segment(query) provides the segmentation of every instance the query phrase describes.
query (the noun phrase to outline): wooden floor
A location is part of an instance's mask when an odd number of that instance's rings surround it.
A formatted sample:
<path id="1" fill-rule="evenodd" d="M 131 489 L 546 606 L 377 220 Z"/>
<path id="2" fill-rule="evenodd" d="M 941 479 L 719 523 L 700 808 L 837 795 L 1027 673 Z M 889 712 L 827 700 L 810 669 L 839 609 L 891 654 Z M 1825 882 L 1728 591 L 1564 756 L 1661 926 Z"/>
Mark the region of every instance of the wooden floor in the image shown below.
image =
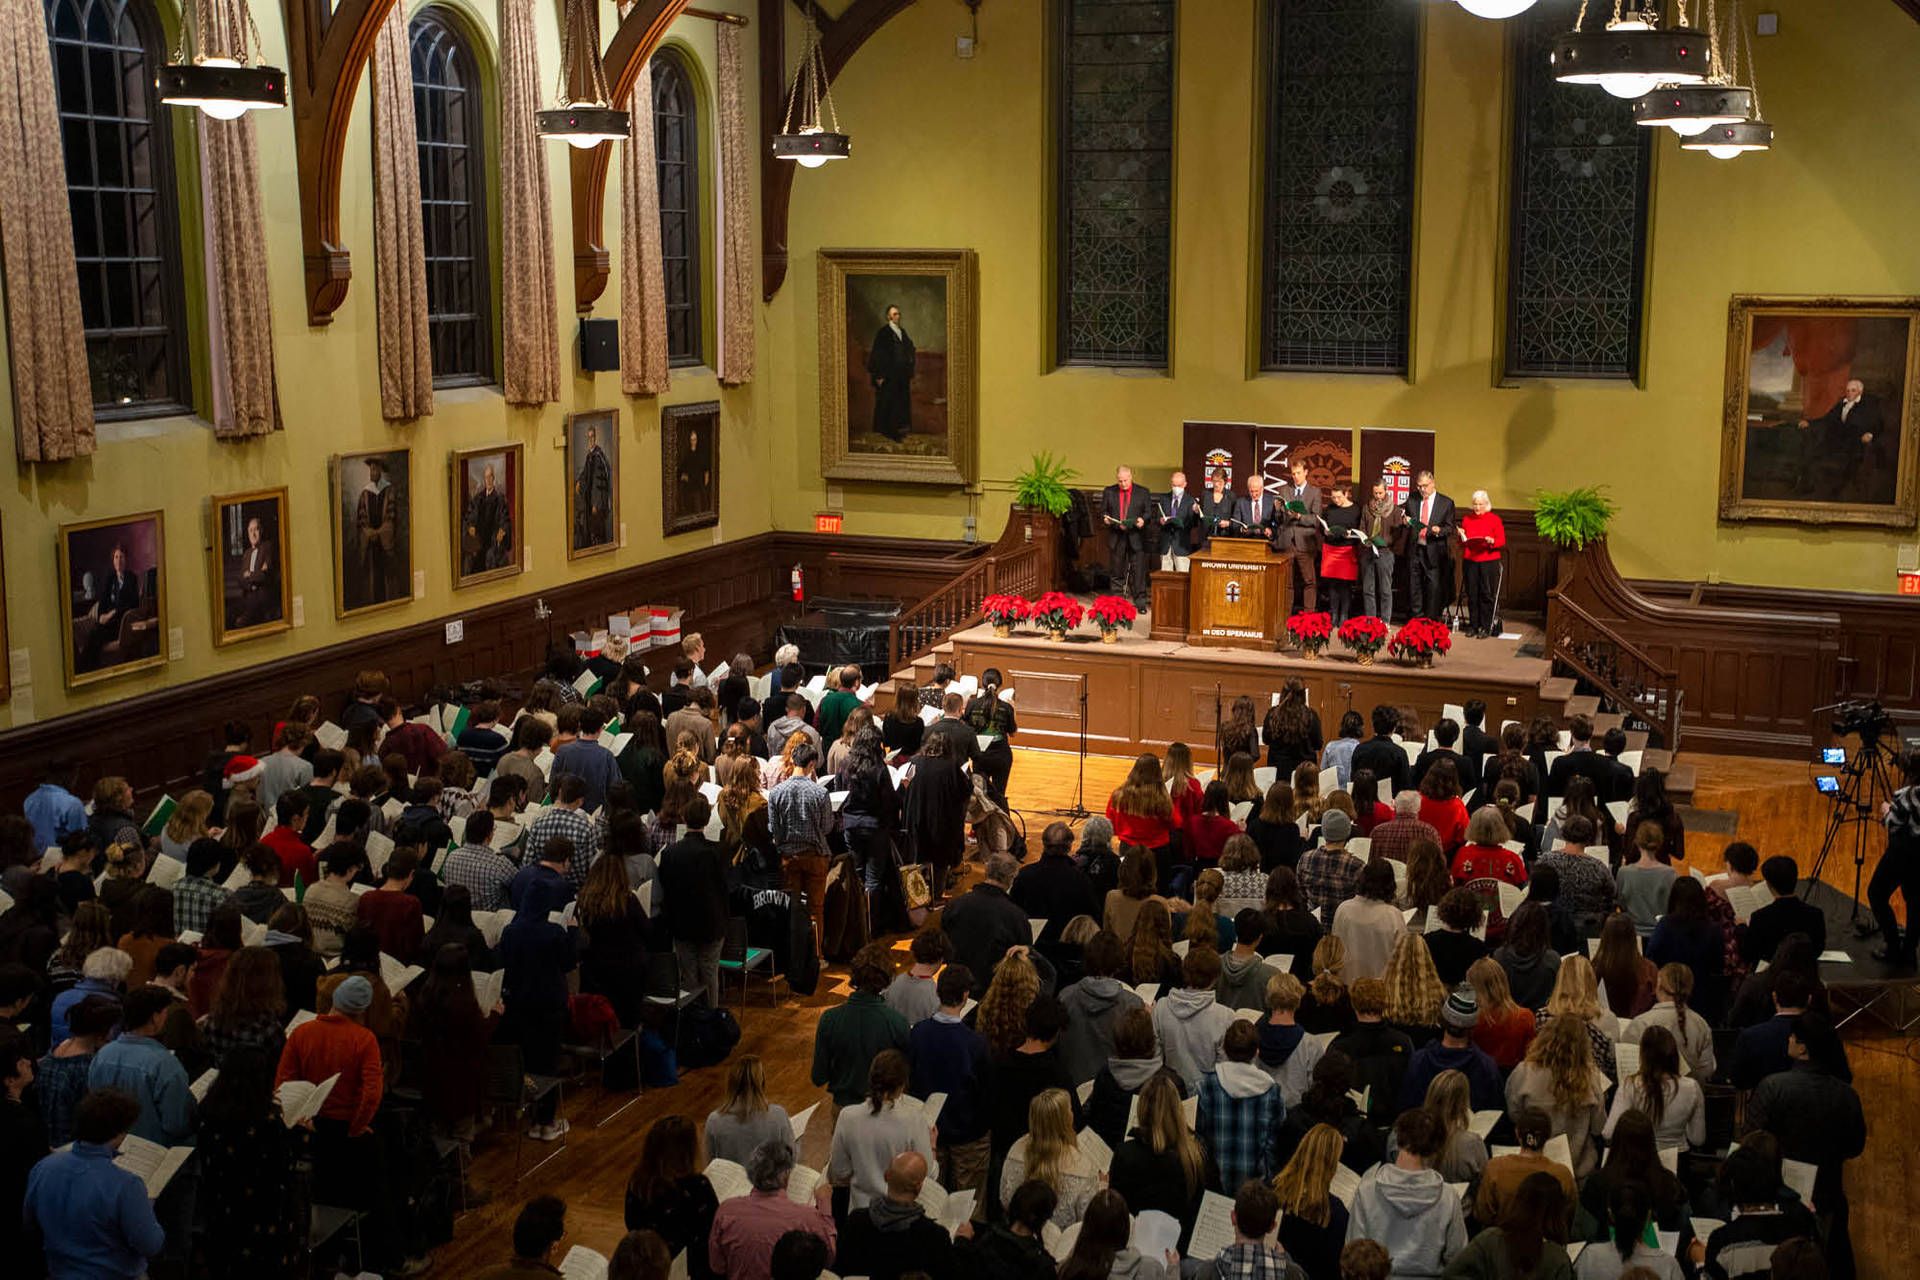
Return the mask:
<path id="1" fill-rule="evenodd" d="M 606 1096 L 594 1084 L 568 1090 L 563 1112 L 573 1122 L 565 1151 L 539 1171 L 513 1183 L 514 1143 L 510 1132 L 482 1140 L 476 1154 L 474 1177 L 495 1190 L 495 1200 L 458 1218 L 453 1240 L 435 1252 L 436 1275 L 466 1275 L 509 1256 L 512 1219 L 527 1197 L 553 1193 L 568 1202 L 568 1240 L 609 1254 L 624 1233 L 622 1195 L 648 1125 L 663 1115 L 681 1113 L 701 1124 L 719 1100 L 726 1070 L 723 1066 L 684 1073 L 677 1088 L 650 1091 L 615 1120 L 597 1129 L 594 1121 L 629 1100 L 627 1095 Z M 1869 1121 L 1868 1151 L 1847 1171 L 1853 1234 L 1862 1280 L 1910 1276 L 1920 1243 L 1910 1201 L 1920 1185 L 1920 1164 L 1911 1135 L 1920 1131 L 1920 1076 L 1909 1039 L 1884 1032 L 1861 1017 L 1848 1027 L 1848 1047 Z M 1695 808 L 1739 811 L 1737 834 L 1689 837 L 1688 856 L 1707 871 L 1721 866 L 1720 852 L 1731 839 L 1747 839 L 1765 856 L 1787 852 L 1806 862 L 1820 845 L 1822 811 L 1802 764 L 1689 754 L 1699 773 Z M 824 1096 L 809 1081 L 814 1026 L 821 1011 L 840 1002 L 844 969 L 828 970 L 815 997 L 785 998 L 769 1009 L 764 985 L 755 986 L 736 1054 L 755 1053 L 764 1059 L 771 1098 L 795 1112 Z M 1050 808 L 1074 802 L 1077 760 L 1072 756 L 1018 749 L 1009 791 L 1036 849 Z M 1085 807 L 1099 813 L 1131 761 L 1091 756 L 1085 761 Z M 830 1132 L 819 1122 L 805 1136 L 804 1164 L 823 1168 Z M 1828 879 L 1851 891 L 1851 860 L 1842 879 Z M 529 1140 L 529 1162 L 549 1150 Z"/>

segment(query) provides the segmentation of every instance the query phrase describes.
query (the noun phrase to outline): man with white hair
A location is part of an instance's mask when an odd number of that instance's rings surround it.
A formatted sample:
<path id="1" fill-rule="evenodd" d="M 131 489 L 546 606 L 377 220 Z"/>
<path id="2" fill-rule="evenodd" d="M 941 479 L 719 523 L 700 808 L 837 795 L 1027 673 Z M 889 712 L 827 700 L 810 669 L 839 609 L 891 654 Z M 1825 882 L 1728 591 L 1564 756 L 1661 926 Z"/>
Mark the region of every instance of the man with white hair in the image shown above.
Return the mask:
<path id="1" fill-rule="evenodd" d="M 754 1150 L 745 1167 L 752 1192 L 723 1201 L 714 1215 L 708 1239 L 709 1264 L 715 1274 L 727 1280 L 769 1280 L 774 1247 L 789 1231 L 802 1230 L 819 1238 L 832 1250 L 838 1233 L 828 1208 L 833 1188 L 824 1178 L 818 1183 L 811 1202 L 799 1203 L 789 1197 L 787 1187 L 795 1162 L 791 1143 L 783 1137 L 766 1142 Z"/>
<path id="2" fill-rule="evenodd" d="M 1459 530 L 1462 542 L 1464 585 L 1469 617 L 1468 636 L 1481 637 L 1494 635 L 1495 609 L 1505 536 L 1504 523 L 1492 510 L 1489 496 L 1485 490 L 1475 490 L 1470 498 L 1470 512 L 1460 519 Z"/>
<path id="3" fill-rule="evenodd" d="M 1438 492 L 1433 472 L 1421 469 L 1415 476 L 1415 493 L 1407 499 L 1403 508 L 1409 523 L 1406 546 L 1409 563 L 1411 616 L 1437 618 L 1448 602 L 1449 541 L 1454 532 L 1456 520 L 1455 503 L 1446 495 Z"/>
<path id="4" fill-rule="evenodd" d="M 1413 844 L 1421 840 L 1440 843 L 1438 831 L 1419 817 L 1421 794 L 1408 788 L 1394 796 L 1394 818 L 1376 826 L 1371 833 L 1370 856 L 1405 861 Z"/>
<path id="5" fill-rule="evenodd" d="M 1030 945 L 1033 935 L 1028 915 L 1009 896 L 1020 864 L 1009 854 L 993 853 L 985 859 L 985 878 L 967 893 L 952 900 L 943 913 L 942 926 L 950 938 L 954 960 L 965 965 L 975 977 L 975 998 L 983 997 L 995 968 L 1011 947 Z"/>

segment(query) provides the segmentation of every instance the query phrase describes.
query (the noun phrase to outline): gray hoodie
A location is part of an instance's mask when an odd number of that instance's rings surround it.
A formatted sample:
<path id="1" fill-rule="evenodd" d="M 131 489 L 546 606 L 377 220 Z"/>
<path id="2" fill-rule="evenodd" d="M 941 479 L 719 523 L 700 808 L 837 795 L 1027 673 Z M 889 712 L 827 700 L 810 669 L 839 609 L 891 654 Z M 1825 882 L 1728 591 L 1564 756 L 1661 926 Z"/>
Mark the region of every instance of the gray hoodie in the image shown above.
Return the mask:
<path id="1" fill-rule="evenodd" d="M 1167 1280 L 1180 1273 L 1168 1271 L 1164 1258 L 1152 1259 L 1144 1257 L 1129 1243 L 1115 1255 L 1109 1273 L 1110 1280 Z"/>
<path id="2" fill-rule="evenodd" d="M 1459 1197 L 1446 1186 L 1440 1173 L 1433 1169 L 1405 1170 L 1395 1165 L 1380 1165 L 1364 1176 L 1351 1204 L 1347 1240 L 1369 1239 L 1384 1245 L 1392 1260 L 1392 1277 L 1421 1278 L 1441 1276 L 1447 1263 L 1468 1244 Z"/>
<path id="3" fill-rule="evenodd" d="M 1128 1093 L 1137 1093 L 1147 1081 L 1164 1069 L 1165 1063 L 1162 1055 L 1157 1052 L 1152 1057 L 1135 1059 L 1112 1058 L 1106 1064 L 1117 1085 Z"/>
<path id="4" fill-rule="evenodd" d="M 1213 990 L 1181 988 L 1160 998 L 1154 1005 L 1152 1016 L 1154 1027 L 1166 1064 L 1180 1076 L 1190 1094 L 1197 1089 L 1201 1078 L 1220 1058 L 1220 1048 L 1224 1034 L 1233 1021 L 1232 1011 L 1218 1004 Z"/>
<path id="5" fill-rule="evenodd" d="M 1066 988 L 1059 997 L 1067 1015 L 1066 1025 L 1057 1043 L 1059 1055 L 1076 1086 L 1094 1078 L 1112 1055 L 1114 1026 L 1120 1016 L 1144 1004 L 1139 997 L 1117 979 L 1110 977 L 1088 977 Z"/>
<path id="6" fill-rule="evenodd" d="M 1265 1010 L 1265 985 L 1278 971 L 1257 953 L 1242 957 L 1231 950 L 1221 957 L 1222 971 L 1216 987 L 1218 1002 L 1230 1010 L 1239 1009 Z"/>

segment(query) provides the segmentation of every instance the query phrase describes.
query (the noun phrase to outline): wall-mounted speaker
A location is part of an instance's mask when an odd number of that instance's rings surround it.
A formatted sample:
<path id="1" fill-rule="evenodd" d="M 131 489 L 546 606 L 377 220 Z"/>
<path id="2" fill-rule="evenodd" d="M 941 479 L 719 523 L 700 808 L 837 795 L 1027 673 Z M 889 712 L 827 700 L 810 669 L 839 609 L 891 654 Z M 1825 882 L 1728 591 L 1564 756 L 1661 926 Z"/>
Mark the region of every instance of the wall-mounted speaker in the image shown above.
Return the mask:
<path id="1" fill-rule="evenodd" d="M 579 364 L 584 372 L 618 371 L 619 366 L 618 320 L 610 318 L 584 318 L 580 321 L 579 340 Z"/>

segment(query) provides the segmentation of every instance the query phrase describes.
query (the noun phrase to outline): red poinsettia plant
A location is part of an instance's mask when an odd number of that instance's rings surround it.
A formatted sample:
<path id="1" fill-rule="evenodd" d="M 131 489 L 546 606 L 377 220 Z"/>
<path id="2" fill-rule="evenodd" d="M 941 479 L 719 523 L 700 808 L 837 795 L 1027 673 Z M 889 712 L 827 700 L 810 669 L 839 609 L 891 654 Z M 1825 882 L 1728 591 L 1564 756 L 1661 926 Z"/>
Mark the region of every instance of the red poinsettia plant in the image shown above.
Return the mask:
<path id="1" fill-rule="evenodd" d="M 1113 632 L 1137 619 L 1138 611 L 1135 605 L 1124 597 L 1106 595 L 1096 597 L 1089 611 L 1101 632 Z"/>
<path id="2" fill-rule="evenodd" d="M 1048 592 L 1033 602 L 1029 616 L 1032 621 L 1048 631 L 1066 631 L 1078 626 L 1085 616 L 1085 608 L 1072 596 L 1059 592 Z"/>
<path id="3" fill-rule="evenodd" d="M 1448 652 L 1451 647 L 1451 630 L 1445 623 L 1430 618 L 1416 617 L 1404 624 L 1389 642 L 1389 651 L 1399 657 L 1433 657 Z"/>
<path id="4" fill-rule="evenodd" d="M 981 612 L 995 626 L 1009 626 L 1028 617 L 1032 611 L 1032 605 L 1021 596 L 1005 594 L 986 595 L 981 604 Z"/>
<path id="5" fill-rule="evenodd" d="M 1317 653 L 1328 644 L 1334 632 L 1330 612 L 1308 612 L 1291 615 L 1286 622 L 1286 629 L 1291 637 L 1310 653 Z"/>
<path id="6" fill-rule="evenodd" d="M 1346 648 L 1369 656 L 1377 653 L 1388 641 L 1388 628 L 1380 618 L 1368 615 L 1351 617 L 1339 627 L 1336 633 L 1337 637 Z"/>

